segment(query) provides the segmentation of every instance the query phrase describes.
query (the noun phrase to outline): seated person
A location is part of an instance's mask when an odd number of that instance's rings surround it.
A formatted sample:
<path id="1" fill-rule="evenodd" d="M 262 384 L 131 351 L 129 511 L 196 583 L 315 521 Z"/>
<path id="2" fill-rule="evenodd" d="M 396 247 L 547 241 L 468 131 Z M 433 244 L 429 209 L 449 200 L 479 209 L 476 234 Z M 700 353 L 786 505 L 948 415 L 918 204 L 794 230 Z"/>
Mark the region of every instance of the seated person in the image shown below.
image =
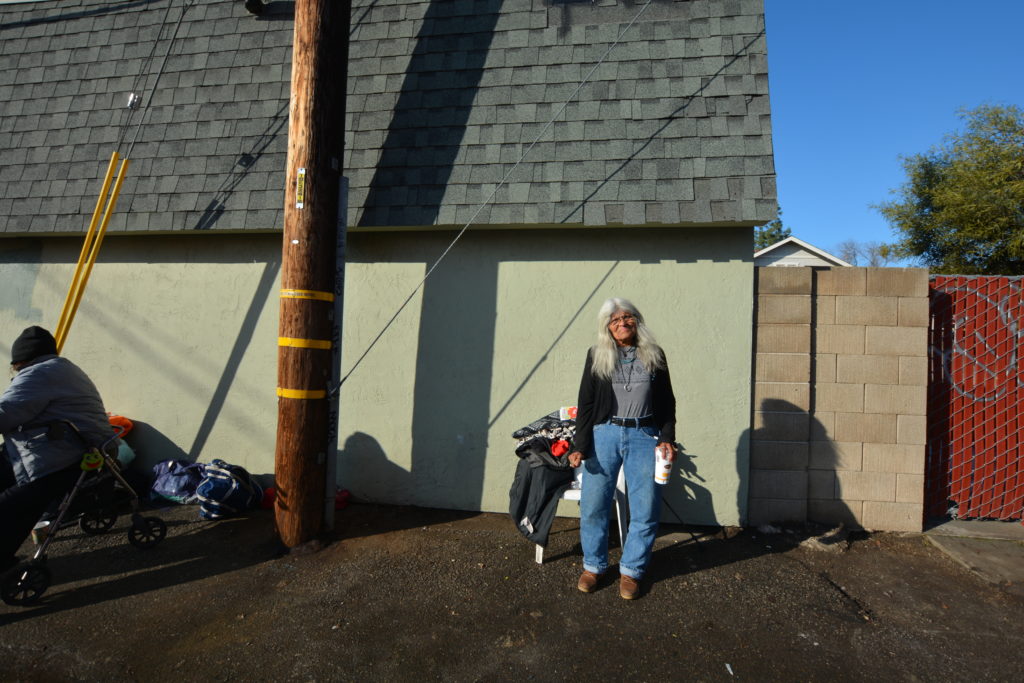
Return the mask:
<path id="1" fill-rule="evenodd" d="M 4 438 L 2 453 L 7 464 L 0 476 L 0 572 L 17 564 L 15 554 L 49 504 L 67 493 L 74 485 L 81 471 L 80 464 L 83 453 L 92 445 L 99 445 L 114 435 L 97 389 L 85 373 L 70 361 L 57 355 L 56 343 L 51 333 L 37 325 L 24 330 L 13 344 L 11 367 L 15 374 L 9 386 L 0 397 L 0 433 Z M 76 426 L 82 438 L 64 424 L 65 419 Z"/>

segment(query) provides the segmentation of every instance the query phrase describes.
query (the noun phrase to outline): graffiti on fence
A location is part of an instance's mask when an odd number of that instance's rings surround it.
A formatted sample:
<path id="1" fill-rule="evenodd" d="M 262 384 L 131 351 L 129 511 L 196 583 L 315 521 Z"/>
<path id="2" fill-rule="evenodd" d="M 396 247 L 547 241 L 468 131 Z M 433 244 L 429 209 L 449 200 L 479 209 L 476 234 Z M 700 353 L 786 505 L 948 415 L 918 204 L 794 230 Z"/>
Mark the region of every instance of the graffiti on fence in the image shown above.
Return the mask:
<path id="1" fill-rule="evenodd" d="M 1020 385 L 1020 344 L 1024 337 L 1024 301 L 1020 279 L 1006 282 L 1006 289 L 993 294 L 985 284 L 933 284 L 933 292 L 950 295 L 958 294 L 961 302 L 973 298 L 977 303 L 973 306 L 963 306 L 952 312 L 951 320 L 947 319 L 948 337 L 942 344 L 936 343 L 937 333 L 933 338 L 928 352 L 938 361 L 939 381 L 967 399 L 984 402 L 998 401 Z M 985 325 L 977 325 L 977 319 L 983 316 L 989 320 Z M 978 310 L 988 306 L 989 311 Z"/>

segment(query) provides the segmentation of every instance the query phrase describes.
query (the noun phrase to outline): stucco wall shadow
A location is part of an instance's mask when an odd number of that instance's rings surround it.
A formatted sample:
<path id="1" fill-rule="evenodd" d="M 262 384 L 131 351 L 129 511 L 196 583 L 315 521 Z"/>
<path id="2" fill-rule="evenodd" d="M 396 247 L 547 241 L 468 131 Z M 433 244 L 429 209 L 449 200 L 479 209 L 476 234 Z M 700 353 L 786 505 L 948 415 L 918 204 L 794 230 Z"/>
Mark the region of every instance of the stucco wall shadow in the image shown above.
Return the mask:
<path id="1" fill-rule="evenodd" d="M 341 434 L 373 434 L 379 449 L 343 448 L 340 455 L 338 484 L 373 501 L 495 511 L 506 509 L 515 463 L 513 430 L 561 406 L 575 404 L 584 357 L 596 333 L 594 321 L 599 304 L 608 296 L 627 296 L 641 307 L 669 357 L 679 403 L 680 437 L 690 454 L 666 489 L 667 520 L 699 524 L 737 524 L 737 471 L 747 467 L 747 453 L 736 453 L 736 444 L 748 424 L 750 375 L 750 262 L 745 258 L 749 229 L 632 229 L 481 231 L 467 233 L 448 260 L 433 273 L 389 341 L 370 353 L 343 389 Z M 447 233 L 355 233 L 350 238 L 343 373 L 366 348 L 351 337 L 371 338 L 379 331 L 359 316 L 377 301 L 388 316 L 392 309 L 384 300 L 402 299 L 446 244 Z M 378 268 L 381 263 L 408 275 L 399 276 Z M 375 263 L 377 277 L 368 276 Z"/>

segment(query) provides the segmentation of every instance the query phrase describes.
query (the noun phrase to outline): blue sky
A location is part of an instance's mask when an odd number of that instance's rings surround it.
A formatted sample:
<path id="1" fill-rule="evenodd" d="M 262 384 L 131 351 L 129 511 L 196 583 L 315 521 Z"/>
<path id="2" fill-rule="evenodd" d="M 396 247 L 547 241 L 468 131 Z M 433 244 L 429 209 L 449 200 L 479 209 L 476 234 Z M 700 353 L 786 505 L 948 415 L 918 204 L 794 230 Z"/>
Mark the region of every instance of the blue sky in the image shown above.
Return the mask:
<path id="1" fill-rule="evenodd" d="M 1024 3 L 1020 0 L 991 0 L 975 3 L 947 0 L 863 0 L 855 3 L 826 0 L 765 0 L 774 150 L 783 222 L 793 235 L 828 251 L 844 240 L 887 242 L 895 239 L 890 227 L 871 205 L 888 200 L 904 178 L 899 156 L 924 152 L 961 126 L 956 110 L 986 103 L 1024 105 Z"/>

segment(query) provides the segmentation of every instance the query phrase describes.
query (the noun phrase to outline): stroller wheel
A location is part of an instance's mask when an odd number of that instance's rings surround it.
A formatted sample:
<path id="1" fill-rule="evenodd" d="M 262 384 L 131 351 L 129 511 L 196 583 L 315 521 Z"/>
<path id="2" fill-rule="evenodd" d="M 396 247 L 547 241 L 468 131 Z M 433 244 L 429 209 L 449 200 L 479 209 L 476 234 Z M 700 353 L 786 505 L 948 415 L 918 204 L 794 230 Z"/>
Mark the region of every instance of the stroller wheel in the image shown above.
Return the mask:
<path id="1" fill-rule="evenodd" d="M 83 512 L 79 520 L 79 525 L 82 531 L 88 534 L 95 535 L 104 533 L 112 527 L 117 519 L 117 514 L 111 511 L 99 509 Z"/>
<path id="2" fill-rule="evenodd" d="M 45 565 L 37 562 L 29 562 L 18 565 L 4 574 L 0 588 L 0 596 L 5 604 L 21 606 L 31 605 L 38 601 L 51 583 L 51 573 Z"/>
<path id="3" fill-rule="evenodd" d="M 163 520 L 157 517 L 146 517 L 134 521 L 132 526 L 129 530 L 128 538 L 131 544 L 141 549 L 147 549 L 152 547 L 162 541 L 166 534 L 166 525 Z"/>

